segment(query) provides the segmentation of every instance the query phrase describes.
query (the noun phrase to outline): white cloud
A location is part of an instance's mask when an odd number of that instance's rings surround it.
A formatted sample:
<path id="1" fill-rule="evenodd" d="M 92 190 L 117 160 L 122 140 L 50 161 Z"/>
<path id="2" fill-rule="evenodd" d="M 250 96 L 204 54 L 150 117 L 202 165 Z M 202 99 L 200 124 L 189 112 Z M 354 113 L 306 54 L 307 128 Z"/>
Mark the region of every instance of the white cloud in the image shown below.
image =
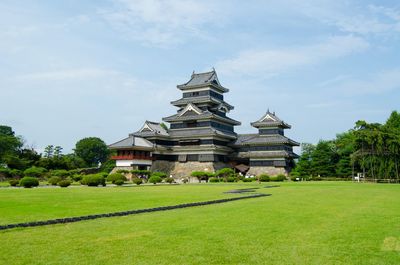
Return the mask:
<path id="1" fill-rule="evenodd" d="M 393 33 L 398 33 L 400 30 L 400 10 L 392 7 L 388 7 L 372 5 L 357 5 L 353 2 L 343 1 L 326 1 L 322 2 L 316 1 L 306 1 L 303 3 L 296 5 L 298 11 L 307 16 L 329 25 L 337 27 L 340 31 L 350 33 L 365 35 L 388 34 L 394 37 Z"/>
<path id="2" fill-rule="evenodd" d="M 354 78 L 346 80 L 340 84 L 336 84 L 332 89 L 351 96 L 353 95 L 372 94 L 380 94 L 395 90 L 400 90 L 400 69 L 392 69 L 369 75 L 369 76 L 362 79 L 358 79 Z"/>
<path id="3" fill-rule="evenodd" d="M 237 56 L 231 59 L 227 59 L 216 63 L 217 68 L 224 74 L 237 75 L 250 75 L 257 76 L 261 75 L 266 77 L 278 74 L 293 68 L 318 63 L 330 59 L 342 57 L 352 53 L 364 51 L 370 46 L 364 39 L 350 35 L 348 36 L 338 36 L 332 37 L 323 42 L 316 44 L 307 46 L 276 49 L 252 50 L 243 51 Z"/>
<path id="4" fill-rule="evenodd" d="M 217 17 L 221 21 L 220 15 L 216 14 L 216 10 L 214 2 L 205 1 L 185 0 L 173 0 L 169 1 L 161 0 L 120 0 L 115 2 L 114 8 L 111 10 L 104 9 L 99 12 L 105 20 L 113 26 L 127 38 L 140 41 L 145 44 L 164 47 L 173 45 L 184 42 L 188 37 L 204 37 L 206 31 L 201 29 L 204 25 L 214 22 Z"/>

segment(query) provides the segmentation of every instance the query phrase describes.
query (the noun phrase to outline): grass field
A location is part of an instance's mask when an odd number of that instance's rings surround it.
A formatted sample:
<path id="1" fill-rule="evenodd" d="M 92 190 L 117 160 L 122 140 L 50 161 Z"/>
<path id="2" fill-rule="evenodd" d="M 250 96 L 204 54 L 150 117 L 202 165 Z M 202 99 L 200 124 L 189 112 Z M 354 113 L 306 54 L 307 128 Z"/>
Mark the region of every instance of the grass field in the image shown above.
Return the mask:
<path id="1" fill-rule="evenodd" d="M 128 216 L 93 220 L 76 223 L 0 231 L 2 250 L 0 264 L 400 264 L 400 185 L 333 182 L 313 182 L 299 183 L 287 182 L 276 188 L 261 188 L 256 192 L 271 193 L 272 196 L 225 203 L 221 204 Z M 214 184 L 95 188 L 73 187 L 65 189 L 55 188 L 21 189 L 0 188 L 0 224 L 96 213 L 101 213 L 224 198 L 241 195 L 225 194 L 221 192 L 237 188 L 265 186 L 267 184 L 245 183 L 241 184 Z"/>

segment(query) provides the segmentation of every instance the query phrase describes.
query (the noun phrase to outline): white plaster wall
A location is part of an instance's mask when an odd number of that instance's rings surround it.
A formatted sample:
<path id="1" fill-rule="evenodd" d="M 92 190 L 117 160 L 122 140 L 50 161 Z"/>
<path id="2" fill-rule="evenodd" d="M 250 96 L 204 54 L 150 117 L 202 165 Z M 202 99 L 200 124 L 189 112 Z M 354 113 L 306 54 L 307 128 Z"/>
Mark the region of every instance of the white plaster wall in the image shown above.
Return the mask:
<path id="1" fill-rule="evenodd" d="M 150 160 L 116 160 L 116 166 L 119 167 L 129 167 L 133 164 L 134 165 L 147 165 L 151 166 L 152 165 L 152 161 Z"/>

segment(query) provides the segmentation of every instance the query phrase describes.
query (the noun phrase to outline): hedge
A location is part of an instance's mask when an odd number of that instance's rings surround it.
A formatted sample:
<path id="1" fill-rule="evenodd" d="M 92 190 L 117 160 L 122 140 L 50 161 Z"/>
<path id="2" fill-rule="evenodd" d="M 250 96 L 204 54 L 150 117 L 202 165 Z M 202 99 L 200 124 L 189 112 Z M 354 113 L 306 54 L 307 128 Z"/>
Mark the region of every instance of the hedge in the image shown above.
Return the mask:
<path id="1" fill-rule="evenodd" d="M 81 181 L 81 184 L 89 186 L 96 186 L 101 185 L 106 186 L 106 184 L 104 176 L 101 174 L 91 174 L 83 177 Z"/>
<path id="2" fill-rule="evenodd" d="M 58 186 L 63 187 L 67 187 L 71 185 L 71 181 L 69 180 L 61 180 L 58 182 Z"/>
<path id="3" fill-rule="evenodd" d="M 112 182 L 114 184 L 116 184 L 116 181 L 122 181 L 122 183 L 127 180 L 125 176 L 120 173 L 112 173 L 114 174 L 109 174 L 107 177 L 107 181 Z"/>
<path id="4" fill-rule="evenodd" d="M 151 176 L 148 181 L 150 183 L 157 184 L 155 183 L 160 183 L 162 180 L 162 178 L 158 176 Z"/>
<path id="5" fill-rule="evenodd" d="M 20 180 L 19 185 L 24 187 L 27 188 L 35 187 L 39 186 L 39 182 L 37 178 L 33 177 L 25 177 Z"/>

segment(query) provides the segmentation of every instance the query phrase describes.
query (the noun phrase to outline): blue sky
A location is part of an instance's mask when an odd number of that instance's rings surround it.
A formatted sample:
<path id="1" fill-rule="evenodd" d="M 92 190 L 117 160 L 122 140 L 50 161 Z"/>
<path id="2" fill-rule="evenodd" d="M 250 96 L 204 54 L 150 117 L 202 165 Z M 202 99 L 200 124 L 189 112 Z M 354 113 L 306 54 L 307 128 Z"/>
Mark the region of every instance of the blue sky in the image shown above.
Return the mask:
<path id="1" fill-rule="evenodd" d="M 111 144 L 139 128 L 145 120 L 160 121 L 164 117 L 174 114 L 177 110 L 168 103 L 181 97 L 176 85 L 186 82 L 193 71 L 208 71 L 215 66 L 221 83 L 230 90 L 225 99 L 236 107 L 229 115 L 243 123 L 235 130 L 239 133 L 256 132 L 249 123 L 261 117 L 268 108 L 294 127 L 286 134 L 300 142 L 316 143 L 320 139 L 330 139 L 354 126 L 355 121 L 362 119 L 372 122 L 384 122 L 392 110 L 399 110 L 400 90 L 400 3 L 396 1 L 289 0 L 271 1 L 198 1 L 194 0 L 172 1 L 140 0 L 80 1 L 3 1 L 0 6 L 0 123 L 12 126 L 18 135 L 23 135 L 29 145 L 41 150 L 48 144 L 61 145 L 67 153 L 71 151 L 76 141 L 84 137 L 97 136 Z"/>

